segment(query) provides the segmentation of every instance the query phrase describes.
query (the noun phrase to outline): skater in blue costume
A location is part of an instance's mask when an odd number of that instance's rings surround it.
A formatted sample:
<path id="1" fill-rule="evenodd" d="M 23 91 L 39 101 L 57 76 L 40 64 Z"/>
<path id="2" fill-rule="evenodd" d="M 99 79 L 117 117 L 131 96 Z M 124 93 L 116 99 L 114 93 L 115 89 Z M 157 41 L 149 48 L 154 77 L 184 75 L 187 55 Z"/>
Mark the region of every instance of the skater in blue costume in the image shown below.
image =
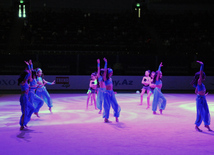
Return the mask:
<path id="1" fill-rule="evenodd" d="M 30 68 L 31 75 L 29 79 L 30 83 L 30 89 L 28 95 L 30 103 L 34 106 L 35 110 L 34 109 L 34 114 L 38 117 L 40 117 L 38 113 L 41 107 L 43 106 L 44 102 L 37 94 L 36 96 L 36 90 L 38 85 L 37 84 L 36 76 L 36 72 L 37 71 L 33 70 L 33 65 L 31 60 L 29 60 Z"/>
<path id="2" fill-rule="evenodd" d="M 97 83 L 97 77 L 96 73 L 92 73 L 91 76 L 90 83 L 89 84 L 89 88 L 87 93 L 88 95 L 87 100 L 86 109 L 88 109 L 88 107 L 90 96 L 91 98 L 91 104 L 93 100 L 94 102 L 95 110 L 97 110 L 96 101 L 96 97 Z"/>
<path id="3" fill-rule="evenodd" d="M 204 72 L 203 71 L 204 66 L 203 62 L 199 61 L 196 61 L 200 64 L 201 64 L 200 70 L 201 71 L 196 73 L 194 78 L 191 83 L 194 88 L 195 86 L 195 93 L 197 94 L 196 103 L 196 107 L 197 115 L 195 123 L 195 129 L 200 132 L 202 132 L 202 130 L 198 128 L 201 124 L 203 120 L 204 122 L 204 124 L 206 128 L 210 131 L 212 131 L 209 126 L 210 124 L 210 117 L 209 108 L 206 100 L 206 96 L 208 93 L 206 95 L 206 90 L 205 85 L 201 82 L 204 81 L 206 76 Z"/>
<path id="4" fill-rule="evenodd" d="M 97 74 L 99 85 L 97 99 L 97 107 L 100 111 L 99 112 L 100 115 L 102 111 L 102 105 L 104 101 L 104 94 L 106 90 L 106 88 L 105 83 L 103 79 L 104 69 L 100 69 L 100 59 L 97 59 L 97 67 L 98 69 Z"/>
<path id="5" fill-rule="evenodd" d="M 28 69 L 27 69 L 22 73 L 21 74 L 18 80 L 18 85 L 22 86 L 21 87 L 21 91 L 20 102 L 22 114 L 20 118 L 20 123 L 19 121 L 20 126 L 20 130 L 23 130 L 26 126 L 27 128 L 27 125 L 30 120 L 31 116 L 34 111 L 34 107 L 32 105 L 28 100 L 28 98 L 29 86 L 27 82 L 30 76 L 31 76 L 30 73 L 29 69 L 30 69 L 29 65 L 28 64 Z"/>
<path id="6" fill-rule="evenodd" d="M 110 123 L 109 118 L 110 107 L 111 105 L 114 111 L 114 116 L 116 120 L 116 122 L 119 122 L 119 119 L 118 118 L 120 114 L 121 109 L 117 102 L 116 97 L 115 99 L 115 94 L 113 90 L 113 84 L 111 76 L 113 75 L 113 70 L 111 68 L 107 68 L 107 60 L 108 59 L 104 58 L 105 63 L 104 70 L 104 74 L 103 78 L 105 83 L 106 88 L 106 92 L 104 94 L 104 112 L 103 114 L 104 122 L 108 123 L 109 121 Z"/>
<path id="7" fill-rule="evenodd" d="M 149 99 L 148 96 L 149 98 L 150 88 L 151 79 L 150 74 L 150 70 L 146 70 L 148 71 L 145 71 L 145 76 L 143 78 L 141 84 L 142 82 L 143 86 L 141 93 L 141 101 L 140 105 L 144 104 L 143 103 L 143 96 L 146 91 L 147 93 L 147 109 L 149 108 L 150 97 Z"/>
<path id="8" fill-rule="evenodd" d="M 44 98 L 43 99 L 48 106 L 49 108 L 49 110 L 52 114 L 52 110 L 53 104 L 52 106 L 52 101 L 48 92 L 45 86 L 45 84 L 51 85 L 55 84 L 55 80 L 52 82 L 48 82 L 44 79 L 42 77 L 43 74 L 41 69 L 39 67 L 36 72 L 37 76 L 37 82 L 38 86 L 36 92 L 36 93 L 40 98 Z"/>
<path id="9" fill-rule="evenodd" d="M 153 114 L 156 114 L 157 107 L 159 104 L 159 110 L 161 115 L 163 113 L 161 112 L 165 109 L 166 105 L 166 100 L 164 96 L 161 91 L 162 85 L 162 76 L 161 67 L 163 66 L 162 63 L 161 61 L 161 64 L 159 66 L 158 72 L 157 70 L 154 78 L 155 87 L 154 92 L 154 96 L 153 100 L 152 107 Z"/>
<path id="10" fill-rule="evenodd" d="M 149 109 L 150 105 L 150 98 L 151 96 L 154 92 L 155 87 L 154 80 L 155 72 L 153 71 L 152 70 L 151 74 L 150 78 L 151 76 L 151 81 L 149 87 L 150 85 L 150 91 L 147 97 L 147 104 L 148 104 L 146 109 Z"/>

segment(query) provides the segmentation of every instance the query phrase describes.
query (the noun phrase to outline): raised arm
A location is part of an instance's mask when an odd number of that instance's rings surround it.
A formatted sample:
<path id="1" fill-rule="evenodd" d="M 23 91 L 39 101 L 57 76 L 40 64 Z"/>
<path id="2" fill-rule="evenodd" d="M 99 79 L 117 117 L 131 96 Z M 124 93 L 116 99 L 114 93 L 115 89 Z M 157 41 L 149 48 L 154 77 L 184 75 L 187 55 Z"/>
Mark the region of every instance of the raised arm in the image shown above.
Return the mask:
<path id="1" fill-rule="evenodd" d="M 97 59 L 97 76 L 99 79 L 100 75 L 100 59 Z"/>
<path id="2" fill-rule="evenodd" d="M 55 84 L 55 79 L 53 82 L 49 82 L 44 79 L 43 80 L 43 84 L 46 85 L 44 84 L 51 85 Z"/>
<path id="3" fill-rule="evenodd" d="M 25 78 L 24 80 L 25 82 L 29 79 L 31 82 L 32 80 L 31 71 L 30 66 L 28 61 L 23 61 L 27 64 L 27 68 L 29 69 L 26 70 L 28 73 Z"/>
<path id="4" fill-rule="evenodd" d="M 28 71 L 29 69 L 30 71 L 30 65 L 28 61 L 23 61 L 26 63 Z"/>
<path id="5" fill-rule="evenodd" d="M 105 82 L 107 79 L 106 77 L 107 73 L 107 59 L 106 58 L 102 59 L 105 61 L 104 70 L 104 77 L 103 78 Z"/>
<path id="6" fill-rule="evenodd" d="M 32 72 L 33 68 L 33 65 L 32 60 L 29 60 L 30 69 Z"/>
<path id="7" fill-rule="evenodd" d="M 162 63 L 163 62 L 161 62 L 158 69 L 156 80 L 157 82 L 159 79 L 160 74 L 161 70 L 162 65 L 163 67 Z"/>
<path id="8" fill-rule="evenodd" d="M 198 81 L 198 84 L 201 85 L 202 83 L 202 78 L 203 74 L 204 66 L 203 62 L 199 61 L 197 61 L 200 65 L 201 63 L 200 69 L 200 73 Z"/>

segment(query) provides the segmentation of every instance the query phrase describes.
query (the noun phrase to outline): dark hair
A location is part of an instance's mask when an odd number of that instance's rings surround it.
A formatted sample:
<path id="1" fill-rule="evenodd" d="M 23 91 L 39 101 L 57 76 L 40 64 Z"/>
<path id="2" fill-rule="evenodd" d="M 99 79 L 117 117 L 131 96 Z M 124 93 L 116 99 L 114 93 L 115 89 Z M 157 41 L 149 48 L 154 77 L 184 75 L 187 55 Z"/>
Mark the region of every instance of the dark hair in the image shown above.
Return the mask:
<path id="1" fill-rule="evenodd" d="M 35 72 L 36 70 L 36 77 L 38 72 L 38 71 L 42 69 L 40 68 L 36 68 Z M 43 80 L 44 76 L 43 71 L 41 77 Z"/>
<path id="2" fill-rule="evenodd" d="M 200 72 L 196 72 L 198 73 L 195 73 L 195 75 L 193 79 L 190 84 L 194 87 L 196 87 L 198 83 L 198 80 L 200 76 Z M 205 72 L 203 72 L 202 77 L 202 79 L 205 79 L 206 75 Z"/>
<path id="3" fill-rule="evenodd" d="M 25 71 L 23 71 L 20 75 L 18 79 L 18 84 L 19 86 L 21 82 L 25 80 L 24 79 L 28 73 Z"/>
<path id="4" fill-rule="evenodd" d="M 152 73 L 155 73 L 155 71 L 152 71 L 150 75 L 151 79 L 153 79 L 153 83 L 154 81 L 154 76 L 153 78 L 151 77 Z"/>
<path id="5" fill-rule="evenodd" d="M 153 83 L 156 83 L 156 80 L 158 73 L 159 72 L 161 71 L 156 71 L 154 76 Z M 159 75 L 159 79 L 162 80 L 162 78 L 160 78 L 160 73 Z"/>
<path id="6" fill-rule="evenodd" d="M 94 76 L 98 75 L 97 74 L 97 72 L 93 72 L 92 74 L 91 72 L 91 77 L 93 75 Z M 91 78 L 89 79 L 92 80 Z"/>
<path id="7" fill-rule="evenodd" d="M 150 75 L 151 71 L 149 70 L 145 70 L 149 72 Z"/>
<path id="8" fill-rule="evenodd" d="M 109 80 L 109 70 L 110 70 L 114 71 L 110 68 L 108 68 L 107 71 L 106 76 L 106 80 Z"/>

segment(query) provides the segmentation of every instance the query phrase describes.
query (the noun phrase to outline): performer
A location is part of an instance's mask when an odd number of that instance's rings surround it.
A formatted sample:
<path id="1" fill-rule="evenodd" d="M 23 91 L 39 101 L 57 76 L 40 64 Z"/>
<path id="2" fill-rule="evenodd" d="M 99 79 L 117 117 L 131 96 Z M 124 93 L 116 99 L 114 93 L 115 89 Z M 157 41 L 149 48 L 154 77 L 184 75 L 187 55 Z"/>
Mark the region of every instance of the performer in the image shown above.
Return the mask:
<path id="1" fill-rule="evenodd" d="M 102 111 L 102 104 L 104 101 L 104 94 L 106 90 L 106 88 L 105 83 L 103 79 L 104 69 L 100 69 L 100 59 L 97 59 L 97 69 L 98 67 L 97 76 L 99 84 L 98 92 L 97 97 L 97 107 L 100 111 L 99 112 L 100 115 Z"/>
<path id="2" fill-rule="evenodd" d="M 153 70 L 151 73 L 151 82 L 149 86 L 150 86 L 150 91 L 147 97 L 147 104 L 148 104 L 146 109 L 149 109 L 150 105 L 150 98 L 153 93 L 154 93 L 154 91 L 156 84 L 155 86 L 154 79 L 155 73 Z"/>
<path id="3" fill-rule="evenodd" d="M 161 115 L 163 113 L 161 112 L 165 109 L 166 105 L 166 100 L 164 96 L 161 91 L 162 85 L 162 76 L 161 67 L 163 66 L 162 63 L 161 61 L 161 64 L 159 66 L 158 72 L 157 70 L 154 78 L 155 81 L 153 82 L 155 83 L 154 96 L 153 100 L 152 107 L 153 114 L 156 114 L 157 107 L 159 104 L 159 110 Z M 159 102 L 160 100 L 160 104 Z"/>
<path id="4" fill-rule="evenodd" d="M 42 76 L 43 74 L 41 69 L 39 68 L 38 67 L 36 72 L 37 76 L 37 82 L 38 86 L 36 91 L 36 95 L 37 95 L 45 101 L 49 108 L 49 110 L 52 114 L 52 110 L 53 104 L 52 106 L 52 101 L 48 92 L 45 86 L 45 84 L 51 85 L 55 84 L 55 79 L 53 82 L 49 82 L 42 78 Z"/>
<path id="5" fill-rule="evenodd" d="M 30 120 L 31 116 L 34 111 L 34 108 L 28 100 L 28 98 L 29 86 L 27 82 L 30 76 L 31 76 L 29 70 L 30 68 L 28 64 L 28 70 L 26 70 L 22 73 L 21 74 L 18 80 L 18 85 L 22 86 L 21 87 L 21 91 L 20 102 L 22 114 L 20 120 L 20 130 L 22 130 L 26 127 L 28 127 L 27 125 Z"/>
<path id="6" fill-rule="evenodd" d="M 204 72 L 203 71 L 204 66 L 203 62 L 199 61 L 196 61 L 200 64 L 201 64 L 200 70 L 201 71 L 196 73 L 194 78 L 191 83 L 194 88 L 195 86 L 195 93 L 197 94 L 196 103 L 196 112 L 197 112 L 195 124 L 196 125 L 195 128 L 197 131 L 202 132 L 202 130 L 198 128 L 201 124 L 203 120 L 206 128 L 210 131 L 212 131 L 209 126 L 210 124 L 210 117 L 209 108 L 206 100 L 206 96 L 208 93 L 206 95 L 206 90 L 205 85 L 201 82 L 204 81 L 206 76 Z"/>
<path id="7" fill-rule="evenodd" d="M 35 92 L 36 90 L 38 85 L 37 84 L 36 76 L 36 72 L 37 71 L 33 70 L 33 64 L 31 60 L 29 62 L 30 65 L 30 69 L 31 75 L 29 79 L 30 83 L 30 89 L 28 95 L 30 103 L 34 106 L 35 110 L 34 109 L 34 114 L 38 117 L 40 117 L 38 113 L 41 107 L 43 106 L 44 102 L 38 95 L 37 96 Z"/>
<path id="8" fill-rule="evenodd" d="M 88 109 L 88 105 L 90 97 L 91 97 L 91 98 L 94 102 L 95 108 L 97 111 L 96 102 L 96 94 L 97 84 L 96 73 L 92 73 L 91 76 L 90 83 L 89 84 L 89 88 L 87 93 L 88 95 L 87 100 L 86 109 Z"/>
<path id="9" fill-rule="evenodd" d="M 115 99 L 115 94 L 113 90 L 113 84 L 111 76 L 113 75 L 113 70 L 111 68 L 107 68 L 107 60 L 108 59 L 104 58 L 105 64 L 104 69 L 104 73 L 103 77 L 105 84 L 106 88 L 106 92 L 104 94 L 104 112 L 103 114 L 104 122 L 109 123 L 107 122 L 111 122 L 107 119 L 109 119 L 110 105 L 111 105 L 114 111 L 114 116 L 116 120 L 116 122 L 119 122 L 119 119 L 118 118 L 120 114 L 121 109 L 117 102 L 116 97 Z"/>
<path id="10" fill-rule="evenodd" d="M 141 101 L 140 105 L 144 104 L 143 103 L 143 96 L 146 91 L 147 91 L 147 109 L 149 106 L 150 98 L 148 98 L 149 96 L 150 91 L 150 87 L 151 79 L 149 75 L 150 75 L 150 70 L 146 70 L 148 71 L 145 71 L 145 76 L 143 78 L 141 84 L 142 82 L 143 86 L 141 93 Z"/>

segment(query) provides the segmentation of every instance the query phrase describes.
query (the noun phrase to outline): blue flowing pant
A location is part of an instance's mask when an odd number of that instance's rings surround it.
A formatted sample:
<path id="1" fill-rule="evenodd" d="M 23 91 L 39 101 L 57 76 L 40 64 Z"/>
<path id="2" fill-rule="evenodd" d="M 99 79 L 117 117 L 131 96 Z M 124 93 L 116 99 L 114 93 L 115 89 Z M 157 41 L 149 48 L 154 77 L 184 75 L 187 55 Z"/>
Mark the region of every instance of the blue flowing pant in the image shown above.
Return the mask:
<path id="1" fill-rule="evenodd" d="M 100 110 L 102 110 L 102 105 L 104 101 L 104 93 L 106 90 L 106 88 L 99 88 L 97 98 L 97 103 L 96 101 L 97 105 L 97 108 Z"/>
<path id="2" fill-rule="evenodd" d="M 114 117 L 119 117 L 121 109 L 117 102 L 117 101 L 115 97 L 114 91 L 106 90 L 106 92 L 104 94 L 104 109 L 103 118 L 107 118 L 108 119 L 109 117 L 110 107 L 111 105 L 114 111 Z"/>
<path id="3" fill-rule="evenodd" d="M 41 99 L 42 97 L 45 103 L 46 103 L 49 108 L 52 107 L 53 107 L 52 102 L 52 101 L 48 92 L 46 88 L 47 87 L 41 87 L 43 88 L 38 88 L 36 92 L 36 96 L 37 94 Z"/>
<path id="4" fill-rule="evenodd" d="M 43 106 L 44 102 L 38 95 L 37 96 L 34 89 L 32 90 L 30 90 L 28 94 L 29 99 L 30 103 L 34 106 L 35 110 L 33 111 L 36 113 L 38 113 L 41 107 Z"/>
<path id="5" fill-rule="evenodd" d="M 20 96 L 20 100 L 21 110 L 22 114 L 20 118 L 20 126 L 24 126 L 27 125 L 27 124 L 30 120 L 31 116 L 34 111 L 34 107 L 32 105 L 28 100 L 28 96 L 27 94 L 23 94 Z"/>
<path id="6" fill-rule="evenodd" d="M 198 126 L 200 126 L 202 122 L 203 121 L 204 121 L 204 125 L 210 125 L 210 115 L 208 105 L 206 99 L 206 97 L 205 96 L 197 95 L 196 102 L 196 109 L 197 111 L 195 124 Z"/>
<path id="7" fill-rule="evenodd" d="M 156 111 L 157 110 L 157 106 L 159 105 L 159 109 L 164 110 L 166 106 L 166 100 L 160 89 L 156 88 L 154 90 L 154 96 L 152 106 L 152 111 Z"/>

